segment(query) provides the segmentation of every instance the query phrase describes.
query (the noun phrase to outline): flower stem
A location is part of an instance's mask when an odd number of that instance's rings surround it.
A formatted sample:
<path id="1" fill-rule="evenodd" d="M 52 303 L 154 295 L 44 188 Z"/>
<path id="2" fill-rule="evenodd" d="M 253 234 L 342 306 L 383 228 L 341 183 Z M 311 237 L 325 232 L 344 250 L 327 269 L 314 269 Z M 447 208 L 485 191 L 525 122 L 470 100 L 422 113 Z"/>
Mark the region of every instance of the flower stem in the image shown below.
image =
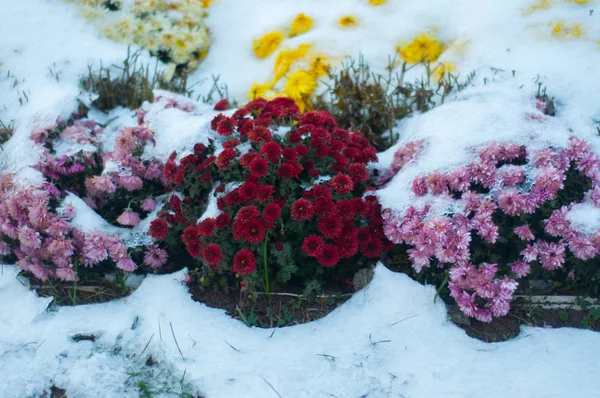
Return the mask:
<path id="1" fill-rule="evenodd" d="M 438 288 L 434 297 L 434 303 L 436 302 L 437 298 L 442 290 L 446 285 L 449 279 L 449 273 L 447 273 L 444 280 L 443 281 L 439 288 Z"/>
<path id="2" fill-rule="evenodd" d="M 268 230 L 267 230 L 264 241 L 263 254 L 264 270 L 265 284 L 268 300 L 268 311 L 270 323 L 270 326 L 272 326 L 272 307 L 270 287 L 269 283 L 268 270 L 267 254 L 268 234 Z"/>

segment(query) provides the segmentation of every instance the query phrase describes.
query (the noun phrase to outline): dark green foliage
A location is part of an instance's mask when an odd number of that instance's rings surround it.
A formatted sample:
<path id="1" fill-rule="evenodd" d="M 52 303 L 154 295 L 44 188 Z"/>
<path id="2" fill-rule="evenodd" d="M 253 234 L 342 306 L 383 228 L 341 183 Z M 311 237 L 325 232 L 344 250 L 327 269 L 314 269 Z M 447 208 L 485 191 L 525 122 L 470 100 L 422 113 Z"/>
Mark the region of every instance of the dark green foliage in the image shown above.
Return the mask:
<path id="1" fill-rule="evenodd" d="M 5 124 L 1 119 L 0 122 L 0 147 L 1 149 L 2 145 L 12 137 L 14 133 L 14 128 L 13 123 L 12 121 L 7 124 L 9 125 Z"/>

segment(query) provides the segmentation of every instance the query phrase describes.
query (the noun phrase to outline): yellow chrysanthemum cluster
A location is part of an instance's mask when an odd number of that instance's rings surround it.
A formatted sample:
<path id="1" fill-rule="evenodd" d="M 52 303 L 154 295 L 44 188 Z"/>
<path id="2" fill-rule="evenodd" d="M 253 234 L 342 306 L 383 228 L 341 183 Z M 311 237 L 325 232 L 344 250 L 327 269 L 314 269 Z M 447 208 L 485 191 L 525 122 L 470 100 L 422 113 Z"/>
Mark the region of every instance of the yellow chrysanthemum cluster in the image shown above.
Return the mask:
<path id="1" fill-rule="evenodd" d="M 558 39 L 571 39 L 583 36 L 584 34 L 583 30 L 580 24 L 575 22 L 570 25 L 562 21 L 558 21 L 550 24 L 552 36 Z"/>
<path id="2" fill-rule="evenodd" d="M 537 0 L 532 4 L 523 10 L 523 14 L 526 15 L 532 14 L 535 11 L 548 9 L 557 3 L 557 0 Z M 572 3 L 580 5 L 584 5 L 588 4 L 591 0 L 562 0 L 565 2 Z"/>
<path id="3" fill-rule="evenodd" d="M 266 99 L 271 99 L 280 96 L 284 96 L 293 99 L 302 110 L 307 109 L 317 87 L 317 79 L 329 72 L 329 65 L 326 58 L 322 55 L 311 51 L 311 44 L 301 44 L 297 47 L 292 49 L 286 49 L 279 51 L 274 61 L 273 72 L 274 76 L 272 81 L 260 84 L 255 82 L 250 89 L 249 96 L 251 100 L 262 97 Z"/>
<path id="4" fill-rule="evenodd" d="M 383 4 L 388 0 L 369 0 L 369 4 L 371 5 L 378 6 Z"/>
<path id="5" fill-rule="evenodd" d="M 305 33 L 312 29 L 314 21 L 311 17 L 303 13 L 300 13 L 294 18 L 289 27 L 271 32 L 265 34 L 259 38 L 253 41 L 253 49 L 254 53 L 258 58 L 263 59 L 267 58 L 273 54 L 278 49 L 285 39 L 287 37 L 291 38 Z"/>
<path id="6" fill-rule="evenodd" d="M 438 81 L 441 80 L 449 74 L 450 74 L 456 70 L 454 65 L 450 63 L 445 62 L 441 62 L 437 66 L 433 72 L 433 75 Z"/>
<path id="7" fill-rule="evenodd" d="M 429 62 L 433 62 L 437 60 L 445 48 L 444 44 L 437 40 L 436 38 L 429 34 L 421 33 L 409 43 L 404 45 L 400 44 L 396 48 L 399 54 L 405 62 L 409 63 Z"/>
<path id="8" fill-rule="evenodd" d="M 106 6 L 106 0 L 76 0 L 80 5 L 82 15 L 87 19 L 100 21 L 102 33 L 109 39 L 120 42 L 136 44 L 158 56 L 165 61 L 180 65 L 186 65 L 188 69 L 193 70 L 206 55 L 210 44 L 208 30 L 203 22 L 207 8 L 213 0 L 136 0 L 132 3 L 128 3 L 112 0 L 110 4 L 117 6 L 114 11 Z"/>

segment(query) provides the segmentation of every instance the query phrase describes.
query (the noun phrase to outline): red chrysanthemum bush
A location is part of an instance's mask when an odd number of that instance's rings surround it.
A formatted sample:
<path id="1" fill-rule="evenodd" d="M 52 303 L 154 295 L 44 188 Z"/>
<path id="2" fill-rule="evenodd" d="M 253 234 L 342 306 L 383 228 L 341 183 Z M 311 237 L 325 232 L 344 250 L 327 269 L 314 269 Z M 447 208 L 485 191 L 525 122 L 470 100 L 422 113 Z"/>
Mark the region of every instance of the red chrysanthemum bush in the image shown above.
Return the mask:
<path id="1" fill-rule="evenodd" d="M 271 101 L 255 100 L 229 116 L 218 114 L 210 125 L 219 137 L 213 144 L 223 146 L 212 155 L 212 151 L 195 152 L 182 172 L 183 159 L 178 166 L 173 156 L 165 166 L 165 177 L 174 179 L 176 190 L 178 184 L 187 187 L 174 193 L 172 201 L 151 225 L 150 232 L 155 239 L 168 241 L 172 247 L 178 239 L 189 255 L 200 260 L 209 272 L 237 274 L 245 288 L 269 288 L 268 281 L 291 282 L 347 280 L 360 268 L 368 265 L 367 259 L 376 259 L 392 245 L 383 234 L 381 209 L 376 197 L 369 194 L 370 172 L 365 165 L 377 159 L 376 151 L 362 135 L 338 128 L 332 117 L 325 112 L 307 112 L 301 115 L 296 105 L 289 99 L 279 98 Z M 208 199 L 216 202 L 217 212 L 203 216 L 204 207 L 196 205 Z M 206 192 L 214 187 L 213 197 L 207 199 Z"/>

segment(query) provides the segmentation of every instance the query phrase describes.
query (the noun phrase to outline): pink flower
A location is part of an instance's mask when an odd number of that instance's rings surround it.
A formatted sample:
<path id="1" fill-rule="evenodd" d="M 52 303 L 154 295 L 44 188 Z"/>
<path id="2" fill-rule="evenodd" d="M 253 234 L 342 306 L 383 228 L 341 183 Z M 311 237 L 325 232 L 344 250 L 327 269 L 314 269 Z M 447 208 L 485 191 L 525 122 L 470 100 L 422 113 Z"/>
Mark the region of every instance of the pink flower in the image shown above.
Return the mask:
<path id="1" fill-rule="evenodd" d="M 433 195 L 440 195 L 447 192 L 447 182 L 445 177 L 442 173 L 438 171 L 434 171 L 427 176 L 426 180 L 427 186 Z"/>
<path id="2" fill-rule="evenodd" d="M 517 261 L 519 262 L 513 262 L 508 264 L 511 269 L 512 272 L 519 278 L 526 277 L 530 272 L 531 268 L 529 264 L 525 262 Z"/>
<path id="3" fill-rule="evenodd" d="M 143 185 L 143 182 L 139 177 L 131 175 L 129 176 L 119 176 L 118 181 L 118 185 L 123 188 L 129 191 L 133 191 L 137 190 L 142 189 Z"/>
<path id="4" fill-rule="evenodd" d="M 107 259 L 108 257 L 108 252 L 105 247 L 104 237 L 100 234 L 96 233 L 92 233 L 83 237 L 84 240 L 81 252 L 84 258 L 84 265 L 89 267 Z"/>
<path id="5" fill-rule="evenodd" d="M 75 281 L 79 280 L 79 278 L 76 273 L 72 268 L 68 267 L 60 267 L 56 269 L 55 274 L 56 272 L 56 277 L 64 281 Z"/>
<path id="6" fill-rule="evenodd" d="M 528 245 L 525 249 L 521 251 L 520 255 L 523 256 L 523 261 L 527 263 L 529 263 L 536 260 L 538 256 L 538 247 L 535 245 Z"/>
<path id="7" fill-rule="evenodd" d="M 144 256 L 144 263 L 154 269 L 158 268 L 165 264 L 168 258 L 167 252 L 157 247 L 157 245 L 154 244 L 147 246 L 147 250 Z"/>
<path id="8" fill-rule="evenodd" d="M 427 178 L 425 177 L 417 177 L 413 180 L 411 188 L 414 193 L 418 196 L 422 196 L 426 195 L 428 191 L 427 182 Z"/>
<path id="9" fill-rule="evenodd" d="M 111 194 L 116 192 L 116 187 L 108 177 L 98 176 L 94 176 L 85 181 L 85 185 L 88 192 L 91 196 L 101 197 L 105 194 Z"/>
<path id="10" fill-rule="evenodd" d="M 504 167 L 501 172 L 501 180 L 503 185 L 508 186 L 519 185 L 525 181 L 525 169 L 521 166 L 516 166 L 510 165 Z"/>
<path id="11" fill-rule="evenodd" d="M 148 180 L 153 180 L 161 178 L 162 174 L 162 167 L 160 163 L 156 161 L 152 161 L 148 167 L 147 168 L 144 174 L 144 178 Z"/>
<path id="12" fill-rule="evenodd" d="M 471 183 L 471 174 L 467 167 L 461 167 L 451 172 L 448 176 L 448 184 L 450 188 L 455 191 L 461 192 L 465 192 L 468 190 Z"/>
<path id="13" fill-rule="evenodd" d="M 514 227 L 513 231 L 520 239 L 526 241 L 530 241 L 535 240 L 535 237 L 532 232 L 528 226 L 522 225 L 524 226 Z"/>
<path id="14" fill-rule="evenodd" d="M 502 190 L 499 195 L 498 202 L 499 207 L 508 215 L 517 215 L 523 212 L 524 202 L 524 197 L 520 194 L 518 190 L 513 188 Z"/>
<path id="15" fill-rule="evenodd" d="M 127 258 L 123 258 L 117 262 L 116 266 L 120 269 L 127 272 L 132 272 L 136 270 L 137 266 L 131 259 L 126 257 Z"/>
<path id="16" fill-rule="evenodd" d="M 407 250 L 410 259 L 413 267 L 418 273 L 425 267 L 429 267 L 430 263 L 430 259 L 428 255 L 424 251 L 419 248 L 412 248 Z"/>
<path id="17" fill-rule="evenodd" d="M 135 212 L 134 212 L 129 209 L 130 210 L 126 210 L 117 218 L 116 222 L 120 224 L 126 226 L 135 226 L 139 224 L 140 220 L 139 214 Z"/>
<path id="18" fill-rule="evenodd" d="M 149 212 L 154 210 L 156 207 L 156 202 L 155 200 L 151 198 L 146 198 L 148 199 L 144 199 L 141 206 L 142 210 L 147 211 Z"/>
<path id="19" fill-rule="evenodd" d="M 582 260 L 588 260 L 594 258 L 598 253 L 598 249 L 594 246 L 593 242 L 589 239 L 580 235 L 575 235 L 569 239 L 569 248 L 573 255 L 578 258 Z"/>
<path id="20" fill-rule="evenodd" d="M 64 141 L 76 143 L 80 144 L 84 144 L 90 142 L 91 137 L 88 128 L 81 124 L 77 123 L 73 125 L 66 128 L 60 135 L 60 139 Z"/>
<path id="21" fill-rule="evenodd" d="M 22 247 L 34 250 L 36 250 L 40 248 L 42 244 L 42 241 L 39 233 L 26 226 L 22 226 L 24 227 L 19 228 L 18 234 L 18 238 L 20 243 Z"/>
<path id="22" fill-rule="evenodd" d="M 568 207 L 564 206 L 560 208 L 562 209 L 554 210 L 549 218 L 543 221 L 544 225 L 544 229 L 546 233 L 553 237 L 557 237 L 565 235 L 569 230 L 570 224 L 566 217 L 568 211 Z"/>
<path id="23" fill-rule="evenodd" d="M 385 220 L 384 225 L 384 233 L 389 240 L 395 244 L 399 244 L 403 242 L 401 226 L 398 220 L 394 218 Z"/>
<path id="24" fill-rule="evenodd" d="M 564 263 L 565 259 L 565 247 L 564 243 L 559 243 L 539 241 L 535 243 L 539 257 L 540 262 L 545 269 L 549 271 L 555 270 L 562 267 Z"/>

